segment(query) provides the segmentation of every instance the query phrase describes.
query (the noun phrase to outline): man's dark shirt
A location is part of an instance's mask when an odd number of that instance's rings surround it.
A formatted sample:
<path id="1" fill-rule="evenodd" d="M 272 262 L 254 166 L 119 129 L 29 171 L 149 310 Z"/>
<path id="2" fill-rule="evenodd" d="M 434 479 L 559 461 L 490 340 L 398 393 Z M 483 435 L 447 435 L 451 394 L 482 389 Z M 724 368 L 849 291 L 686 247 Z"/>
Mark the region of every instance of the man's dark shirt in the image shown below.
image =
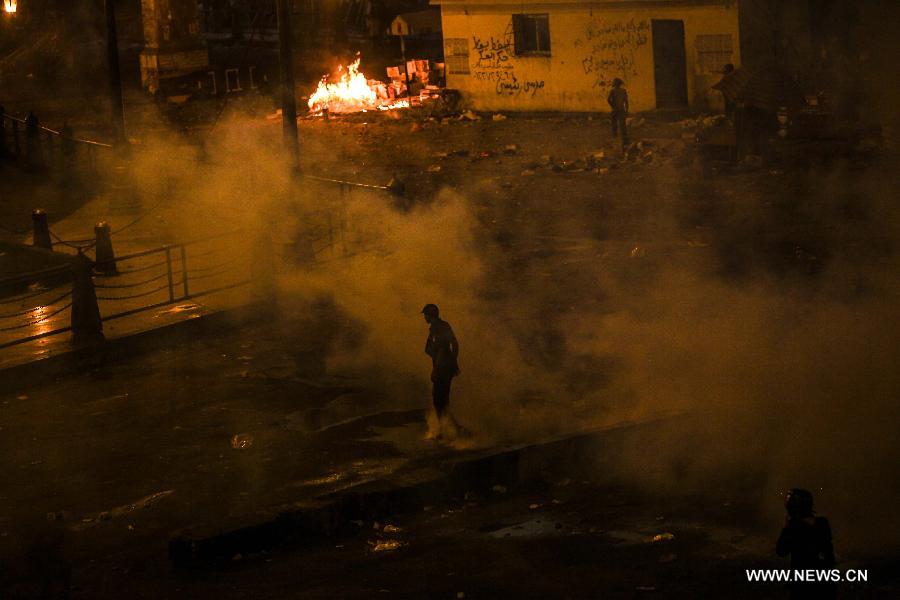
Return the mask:
<path id="1" fill-rule="evenodd" d="M 439 379 L 448 380 L 459 374 L 458 361 L 459 346 L 450 324 L 438 318 L 430 327 L 429 335 L 426 341 L 425 351 L 433 360 L 432 380 Z"/>
<path id="2" fill-rule="evenodd" d="M 835 562 L 830 525 L 827 519 L 823 517 L 814 517 L 807 519 L 792 519 L 783 529 L 779 537 L 776 548 L 777 555 L 784 557 L 791 554 L 791 569 L 825 569 L 833 567 Z"/>
<path id="3" fill-rule="evenodd" d="M 613 111 L 624 113 L 628 111 L 628 98 L 627 91 L 622 87 L 616 87 L 611 89 L 608 96 L 608 102 Z"/>

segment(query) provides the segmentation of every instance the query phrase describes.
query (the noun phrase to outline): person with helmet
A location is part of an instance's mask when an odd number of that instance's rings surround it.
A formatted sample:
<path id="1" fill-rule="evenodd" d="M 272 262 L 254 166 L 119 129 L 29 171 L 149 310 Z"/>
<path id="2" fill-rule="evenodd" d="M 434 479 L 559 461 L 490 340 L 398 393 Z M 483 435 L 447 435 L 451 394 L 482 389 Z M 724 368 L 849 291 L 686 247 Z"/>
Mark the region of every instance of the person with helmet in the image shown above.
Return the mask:
<path id="1" fill-rule="evenodd" d="M 828 570 L 834 567 L 835 561 L 830 524 L 827 519 L 816 515 L 813 509 L 813 496 L 808 490 L 797 488 L 788 491 L 785 502 L 787 518 L 776 545 L 776 552 L 781 558 L 790 555 L 790 565 L 792 570 Z M 792 582 L 790 586 L 792 598 L 799 599 L 813 598 L 818 599 L 834 598 L 836 591 L 834 584 L 827 582 Z"/>
<path id="2" fill-rule="evenodd" d="M 442 437 L 443 427 L 448 418 L 450 426 L 456 426 L 455 420 L 448 414 L 452 378 L 459 374 L 458 360 L 459 352 L 459 344 L 450 324 L 439 317 L 439 308 L 434 304 L 427 304 L 422 310 L 425 320 L 429 325 L 429 332 L 425 346 L 425 353 L 432 359 L 432 370 L 431 375 L 433 404 L 438 423 L 437 437 Z"/>

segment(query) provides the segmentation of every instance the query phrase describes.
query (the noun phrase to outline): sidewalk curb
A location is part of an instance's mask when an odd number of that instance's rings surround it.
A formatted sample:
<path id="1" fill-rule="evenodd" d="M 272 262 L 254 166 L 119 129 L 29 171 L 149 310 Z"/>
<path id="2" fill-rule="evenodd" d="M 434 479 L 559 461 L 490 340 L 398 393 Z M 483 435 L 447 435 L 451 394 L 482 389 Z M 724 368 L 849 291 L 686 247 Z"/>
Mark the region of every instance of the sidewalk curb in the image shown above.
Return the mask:
<path id="1" fill-rule="evenodd" d="M 200 526 L 175 532 L 169 540 L 169 556 L 176 567 L 185 568 L 226 564 L 239 555 L 243 557 L 279 547 L 313 543 L 349 529 L 353 521 L 370 522 L 401 514 L 421 511 L 428 506 L 462 497 L 467 493 L 490 494 L 497 484 L 513 489 L 537 482 L 558 481 L 564 476 L 582 476 L 587 471 L 615 478 L 614 469 L 605 469 L 613 457 L 635 447 L 635 441 L 648 435 L 655 436 L 669 426 L 680 422 L 684 415 L 674 415 L 640 423 L 630 423 L 515 448 L 480 452 L 438 463 L 424 464 L 386 478 L 363 483 L 317 498 L 218 526 Z"/>
<path id="2" fill-rule="evenodd" d="M 15 386 L 26 385 L 33 381 L 87 371 L 93 368 L 194 339 L 198 336 L 215 332 L 249 323 L 266 315 L 266 302 L 257 302 L 238 307 L 196 316 L 186 320 L 88 345 L 76 346 L 48 357 L 30 361 L 0 369 L 0 387 L 11 389 Z"/>

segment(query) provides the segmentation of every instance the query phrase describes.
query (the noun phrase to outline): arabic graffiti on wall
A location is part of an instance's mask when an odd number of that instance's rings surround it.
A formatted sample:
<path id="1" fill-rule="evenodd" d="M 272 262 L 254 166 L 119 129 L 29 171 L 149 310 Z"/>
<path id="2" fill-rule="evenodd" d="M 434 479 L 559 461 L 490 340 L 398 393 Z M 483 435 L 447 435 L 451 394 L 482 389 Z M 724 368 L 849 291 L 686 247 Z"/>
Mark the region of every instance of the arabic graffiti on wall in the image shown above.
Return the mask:
<path id="1" fill-rule="evenodd" d="M 584 49 L 581 65 L 586 76 L 590 78 L 593 86 L 600 88 L 610 87 L 614 78 L 620 78 L 627 83 L 630 78 L 638 75 L 637 56 L 641 47 L 649 44 L 650 26 L 649 21 L 632 19 L 625 21 L 590 20 L 586 27 L 584 36 L 573 41 L 575 47 Z"/>
<path id="2" fill-rule="evenodd" d="M 494 90 L 497 95 L 512 96 L 523 96 L 532 97 L 545 87 L 545 81 L 540 79 L 522 79 L 516 74 L 515 62 L 514 39 L 511 21 L 502 37 L 493 36 L 481 37 L 475 34 L 472 38 L 472 46 L 474 57 L 471 76 L 476 80 L 494 84 Z"/>

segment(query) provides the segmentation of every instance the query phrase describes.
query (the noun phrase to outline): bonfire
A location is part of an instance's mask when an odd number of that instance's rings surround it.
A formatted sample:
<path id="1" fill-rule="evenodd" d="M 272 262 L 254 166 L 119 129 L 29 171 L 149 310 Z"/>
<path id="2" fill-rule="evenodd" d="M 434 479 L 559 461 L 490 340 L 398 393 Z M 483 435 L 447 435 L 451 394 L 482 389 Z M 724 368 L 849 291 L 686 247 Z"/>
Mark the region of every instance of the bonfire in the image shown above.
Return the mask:
<path id="1" fill-rule="evenodd" d="M 330 113 L 346 113 L 365 112 L 371 110 L 389 110 L 409 107 L 408 100 L 397 100 L 389 95 L 387 85 L 377 80 L 370 80 L 359 70 L 360 58 L 358 57 L 350 65 L 338 67 L 338 81 L 330 81 L 327 75 L 320 80 L 316 90 L 310 97 L 308 103 L 310 112 L 319 113 L 326 111 Z"/>

